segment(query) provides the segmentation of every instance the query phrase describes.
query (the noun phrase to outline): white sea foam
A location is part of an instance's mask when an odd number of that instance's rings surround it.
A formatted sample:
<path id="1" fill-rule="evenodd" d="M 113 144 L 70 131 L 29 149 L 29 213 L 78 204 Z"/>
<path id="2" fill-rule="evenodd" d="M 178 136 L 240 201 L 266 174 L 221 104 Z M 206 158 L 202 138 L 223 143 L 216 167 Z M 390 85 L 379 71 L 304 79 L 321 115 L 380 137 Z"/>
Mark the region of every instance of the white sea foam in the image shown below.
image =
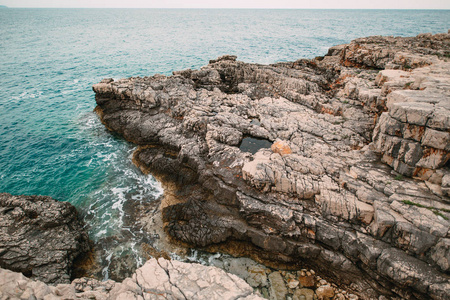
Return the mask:
<path id="1" fill-rule="evenodd" d="M 105 235 L 106 235 L 107 231 L 106 229 L 103 229 L 99 231 L 94 235 L 97 237 L 101 237 Z"/>
<path id="2" fill-rule="evenodd" d="M 216 259 L 220 258 L 221 256 L 221 254 L 219 253 L 217 253 L 213 255 L 208 258 L 208 264 L 211 265 L 212 265 L 213 261 Z"/>
<path id="3" fill-rule="evenodd" d="M 102 270 L 103 280 L 105 281 L 109 279 L 109 267 L 111 263 L 111 260 L 113 253 L 111 253 L 105 257 L 107 264 Z"/>

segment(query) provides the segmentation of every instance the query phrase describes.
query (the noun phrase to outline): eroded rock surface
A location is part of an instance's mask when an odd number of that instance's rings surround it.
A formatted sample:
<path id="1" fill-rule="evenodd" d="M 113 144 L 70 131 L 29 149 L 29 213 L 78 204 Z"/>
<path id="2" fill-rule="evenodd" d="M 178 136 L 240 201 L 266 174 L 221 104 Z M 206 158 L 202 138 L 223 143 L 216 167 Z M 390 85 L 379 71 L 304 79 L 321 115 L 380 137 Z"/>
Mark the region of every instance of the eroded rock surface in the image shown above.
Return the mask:
<path id="1" fill-rule="evenodd" d="M 86 252 L 90 249 L 89 239 L 83 223 L 78 217 L 76 209 L 70 203 L 57 201 L 49 197 L 41 196 L 18 196 L 2 193 L 0 197 L 0 267 L 23 273 L 32 278 L 47 283 L 69 283 L 71 275 L 73 262 L 76 257 Z"/>
<path id="2" fill-rule="evenodd" d="M 198 264 L 190 264 L 177 261 L 171 261 L 161 258 L 157 260 L 152 258 L 143 266 L 135 271 L 132 277 L 126 279 L 120 283 L 110 280 L 102 282 L 94 279 L 86 278 L 75 279 L 71 284 L 59 284 L 55 286 L 50 286 L 38 281 L 31 280 L 21 274 L 0 268 L 0 299 L 95 299 L 99 300 L 106 299 L 147 299 L 199 299 L 212 300 L 216 299 L 231 300 L 257 300 L 262 298 L 253 293 L 253 289 L 243 280 L 216 267 L 208 267 Z"/>
<path id="3" fill-rule="evenodd" d="M 206 246 L 231 240 L 250 241 L 254 246 L 265 250 L 269 258 L 292 262 L 305 261 L 343 283 L 348 284 L 365 299 L 382 295 L 412 299 L 444 299 L 450 297 L 449 269 L 450 255 L 449 143 L 450 67 L 450 34 L 424 35 L 410 38 L 369 37 L 331 48 L 326 57 L 269 65 L 249 64 L 237 61 L 235 56 L 220 57 L 201 69 L 175 72 L 173 76 L 156 75 L 151 77 L 114 80 L 106 79 L 93 87 L 98 105 L 96 109 L 106 127 L 139 145 L 133 159 L 144 172 L 151 172 L 179 186 L 179 200 L 164 204 L 163 214 L 167 231 L 176 238 L 195 246 Z M 240 145 L 247 138 L 253 138 L 254 145 L 268 145 L 260 141 L 269 141 L 272 146 L 249 152 Z M 324 298 L 330 292 L 323 287 Z"/>

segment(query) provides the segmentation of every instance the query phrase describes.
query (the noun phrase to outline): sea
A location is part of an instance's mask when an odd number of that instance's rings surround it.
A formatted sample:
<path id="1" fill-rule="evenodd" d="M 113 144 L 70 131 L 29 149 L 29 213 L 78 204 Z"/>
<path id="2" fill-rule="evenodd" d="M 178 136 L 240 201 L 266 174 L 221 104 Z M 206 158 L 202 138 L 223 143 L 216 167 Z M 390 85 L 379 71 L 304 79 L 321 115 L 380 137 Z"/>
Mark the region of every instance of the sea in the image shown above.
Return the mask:
<path id="1" fill-rule="evenodd" d="M 239 61 L 267 64 L 325 55 L 330 46 L 347 43 L 356 38 L 374 35 L 413 36 L 424 32 L 441 33 L 450 30 L 450 10 L 325 10 L 217 9 L 24 9 L 1 8 L 0 13 L 0 193 L 47 195 L 61 201 L 67 201 L 76 206 L 85 222 L 92 240 L 104 247 L 99 258 L 102 279 L 109 279 L 112 258 L 131 257 L 131 268 L 141 266 L 145 261 L 138 249 L 144 234 L 129 233 L 132 227 L 124 222 L 127 217 L 126 205 L 135 202 L 145 203 L 156 201 L 163 193 L 161 186 L 152 176 L 144 175 L 131 163 L 131 156 L 136 146 L 107 131 L 94 112 L 95 100 L 92 85 L 104 78 L 120 78 L 134 76 L 148 76 L 158 73 L 169 75 L 175 70 L 196 69 L 207 64 L 209 60 L 225 54 L 237 55 Z M 119 246 L 103 241 L 122 240 L 125 235 L 127 240 Z"/>

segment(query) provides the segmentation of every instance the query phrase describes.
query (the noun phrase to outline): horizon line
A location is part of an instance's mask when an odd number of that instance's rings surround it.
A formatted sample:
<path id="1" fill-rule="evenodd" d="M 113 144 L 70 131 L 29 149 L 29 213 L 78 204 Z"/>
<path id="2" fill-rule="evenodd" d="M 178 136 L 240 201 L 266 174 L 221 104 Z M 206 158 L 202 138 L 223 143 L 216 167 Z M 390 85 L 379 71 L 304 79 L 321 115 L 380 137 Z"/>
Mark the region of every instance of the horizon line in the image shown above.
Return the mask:
<path id="1" fill-rule="evenodd" d="M 14 9 L 14 8 L 37 9 L 48 9 L 52 8 L 59 9 L 213 9 L 246 9 L 244 10 L 253 9 L 264 10 L 268 9 L 289 10 L 450 10 L 450 8 L 333 8 L 308 8 L 286 7 L 70 7 L 48 6 L 43 7 L 31 6 L 8 6 L 1 4 L 0 5 L 1 6 Z"/>

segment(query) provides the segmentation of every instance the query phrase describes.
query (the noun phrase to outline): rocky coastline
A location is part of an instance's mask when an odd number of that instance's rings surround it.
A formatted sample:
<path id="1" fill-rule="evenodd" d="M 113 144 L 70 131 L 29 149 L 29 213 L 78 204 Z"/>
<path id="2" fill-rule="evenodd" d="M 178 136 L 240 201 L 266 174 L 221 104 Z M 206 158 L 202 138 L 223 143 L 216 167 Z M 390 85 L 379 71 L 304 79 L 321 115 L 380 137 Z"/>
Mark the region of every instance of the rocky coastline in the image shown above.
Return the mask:
<path id="1" fill-rule="evenodd" d="M 72 205 L 42 196 L 16 196 L 0 193 L 0 299 L 212 299 L 378 299 L 450 299 L 450 34 L 422 34 L 412 38 L 372 37 L 357 39 L 349 44 L 332 47 L 326 56 L 310 60 L 264 65 L 244 63 L 229 55 L 218 58 L 199 70 L 176 71 L 172 76 L 155 75 L 149 78 L 106 79 L 94 86 L 97 104 L 96 111 L 107 128 L 138 145 L 132 160 L 145 173 L 150 173 L 162 182 L 165 192 L 159 208 L 154 208 L 152 216 L 136 211 L 141 227 L 160 236 L 158 247 L 144 250 L 149 254 L 148 262 L 123 281 L 101 281 L 86 277 L 73 280 L 75 260 L 86 255 L 92 246 L 83 223 Z M 176 244 L 231 254 L 239 258 L 210 259 L 210 267 L 170 260 L 165 251 Z"/>
<path id="2" fill-rule="evenodd" d="M 101 281 L 93 277 L 74 278 L 76 269 L 80 267 L 79 263 L 89 257 L 94 245 L 90 241 L 85 227 L 74 206 L 66 202 L 60 202 L 45 196 L 17 196 L 2 192 L 0 199 L 0 299 L 46 299 L 200 299 L 234 299 L 249 300 L 264 299 L 255 293 L 253 288 L 242 279 L 217 267 L 188 263 L 162 258 L 151 258 L 141 267 L 133 272 L 131 276 L 120 282 L 112 280 Z M 267 279 L 260 269 L 253 281 L 267 285 Z"/>
<path id="3" fill-rule="evenodd" d="M 381 297 L 415 299 L 450 299 L 450 221 L 450 166 L 450 33 L 436 35 L 426 34 L 408 38 L 379 36 L 357 39 L 346 45 L 332 47 L 325 57 L 263 66 L 241 62 L 233 56 L 220 57 L 199 70 L 177 71 L 171 76 L 134 77 L 120 80 L 106 79 L 93 87 L 96 94 L 96 111 L 107 128 L 139 146 L 132 159 L 143 171 L 154 175 L 172 189 L 170 197 L 165 197 L 161 206 L 165 230 L 174 238 L 195 247 L 226 247 L 230 243 L 246 243 L 249 253 L 257 253 L 265 259 L 290 264 L 301 262 L 321 271 L 338 283 L 350 286 L 363 300 Z"/>

